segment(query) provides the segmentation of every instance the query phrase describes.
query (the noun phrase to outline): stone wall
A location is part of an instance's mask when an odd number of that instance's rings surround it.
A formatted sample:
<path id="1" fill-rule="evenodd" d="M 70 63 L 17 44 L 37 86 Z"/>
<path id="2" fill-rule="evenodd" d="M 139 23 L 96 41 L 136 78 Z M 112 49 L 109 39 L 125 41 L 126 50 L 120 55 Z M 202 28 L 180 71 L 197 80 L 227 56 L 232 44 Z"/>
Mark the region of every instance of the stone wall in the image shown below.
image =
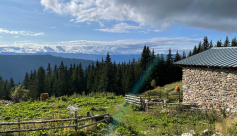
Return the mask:
<path id="1" fill-rule="evenodd" d="M 183 67 L 183 75 L 182 79 L 183 85 L 183 102 L 186 103 L 196 103 L 202 107 L 203 108 L 209 108 L 212 103 L 215 109 L 216 107 L 217 109 L 218 105 L 224 106 L 222 105 L 227 106 L 227 110 L 231 110 L 232 112 L 236 112 L 237 110 L 237 70 L 216 69 L 208 68 Z"/>

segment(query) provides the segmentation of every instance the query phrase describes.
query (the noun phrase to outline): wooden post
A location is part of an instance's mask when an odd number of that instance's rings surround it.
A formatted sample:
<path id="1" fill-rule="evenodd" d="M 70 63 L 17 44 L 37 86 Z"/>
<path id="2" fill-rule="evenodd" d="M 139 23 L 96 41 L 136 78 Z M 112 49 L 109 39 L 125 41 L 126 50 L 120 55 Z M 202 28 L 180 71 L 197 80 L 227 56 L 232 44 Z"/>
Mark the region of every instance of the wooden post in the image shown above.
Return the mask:
<path id="1" fill-rule="evenodd" d="M 149 108 L 148 105 L 149 103 L 148 102 L 144 104 L 147 104 L 145 105 L 145 109 L 147 112 L 148 114 L 149 110 L 148 112 Z"/>
<path id="2" fill-rule="evenodd" d="M 143 108 L 144 108 L 141 97 L 140 98 L 140 103 Z"/>
<path id="3" fill-rule="evenodd" d="M 90 115 L 89 111 L 86 112 L 87 117 L 91 116 Z"/>
<path id="4" fill-rule="evenodd" d="M 92 109 L 91 112 L 91 116 L 94 116 L 93 111 Z M 91 120 L 94 122 L 96 122 L 96 118 L 95 118 Z M 95 128 L 97 129 L 97 124 L 95 124 Z"/>
<path id="5" fill-rule="evenodd" d="M 74 114 L 75 122 L 74 120 L 75 128 L 75 132 L 77 135 L 77 129 L 78 125 L 77 120 L 77 111 L 75 111 L 75 116 Z"/>
<path id="6" fill-rule="evenodd" d="M 161 92 L 160 90 L 159 94 L 160 100 L 161 98 Z"/>
<path id="7" fill-rule="evenodd" d="M 18 117 L 18 123 L 20 123 L 20 117 Z M 20 124 L 18 124 L 18 130 L 20 130 Z M 20 136 L 20 132 L 18 132 L 18 136 Z"/>

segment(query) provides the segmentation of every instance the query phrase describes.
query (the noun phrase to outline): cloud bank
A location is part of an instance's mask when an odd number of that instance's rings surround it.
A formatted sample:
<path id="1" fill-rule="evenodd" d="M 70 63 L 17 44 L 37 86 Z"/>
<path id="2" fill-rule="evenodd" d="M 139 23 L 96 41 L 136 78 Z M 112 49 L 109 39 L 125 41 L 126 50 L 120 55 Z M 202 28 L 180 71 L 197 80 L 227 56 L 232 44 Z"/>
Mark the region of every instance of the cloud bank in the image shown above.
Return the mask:
<path id="1" fill-rule="evenodd" d="M 130 0 L 66 0 L 68 1 L 60 0 L 41 0 L 41 4 L 45 9 L 46 11 L 50 11 L 54 12 L 58 14 L 63 14 L 70 15 L 75 18 L 70 21 L 83 22 L 89 22 L 112 21 L 112 20 L 119 21 L 133 21 L 138 23 L 142 25 L 159 26 L 161 28 L 156 30 L 158 32 L 163 30 L 168 27 L 172 25 L 178 25 L 192 27 L 199 29 L 209 29 L 217 31 L 222 31 L 230 33 L 237 32 L 237 18 L 236 14 L 237 10 L 236 5 L 237 5 L 237 1 L 233 0 L 180 0 L 136 0 L 138 1 Z M 110 32 L 115 30 L 110 30 L 104 29 L 104 31 L 108 31 Z"/>
<path id="2" fill-rule="evenodd" d="M 102 29 L 94 29 L 96 30 L 104 32 L 119 33 L 128 33 L 129 31 L 127 30 L 136 30 L 142 28 L 139 26 L 135 26 L 129 25 L 126 23 L 120 23 L 115 25 L 114 24 L 113 28 L 109 29 L 110 28 Z"/>
<path id="3" fill-rule="evenodd" d="M 70 41 L 62 42 L 55 44 L 45 44 L 33 43 L 29 41 L 18 41 L 13 43 L 15 44 L 5 45 L 0 45 L 0 52 L 4 52 L 27 53 L 47 52 L 68 53 L 73 53 L 96 54 L 100 54 L 105 55 L 108 51 L 111 55 L 116 54 L 141 54 L 141 53 L 143 49 L 144 45 L 146 45 L 150 47 L 150 49 L 154 49 L 156 53 L 165 53 L 167 52 L 169 47 L 171 47 L 172 51 L 172 53 L 174 53 L 178 50 L 189 50 L 191 49 L 184 47 L 186 46 L 198 44 L 198 42 L 202 40 L 203 39 L 190 39 L 186 37 L 171 38 L 163 37 L 158 37 L 160 38 L 155 38 L 139 40 L 127 40 L 105 41 L 90 41 L 84 40 Z"/>
<path id="4" fill-rule="evenodd" d="M 34 36 L 42 36 L 45 34 L 43 32 L 39 33 L 34 33 L 30 31 L 24 31 L 26 30 L 20 31 L 12 31 L 1 28 L 0 29 L 0 34 L 10 34 L 19 35 Z"/>

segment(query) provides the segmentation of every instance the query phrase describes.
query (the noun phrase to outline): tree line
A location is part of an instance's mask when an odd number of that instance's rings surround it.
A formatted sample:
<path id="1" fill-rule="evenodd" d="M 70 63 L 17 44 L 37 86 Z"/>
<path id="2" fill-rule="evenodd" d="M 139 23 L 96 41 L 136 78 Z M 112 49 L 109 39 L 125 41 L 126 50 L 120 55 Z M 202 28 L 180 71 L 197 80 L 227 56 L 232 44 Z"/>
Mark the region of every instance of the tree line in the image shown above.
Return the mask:
<path id="1" fill-rule="evenodd" d="M 38 99 L 41 93 L 48 93 L 57 97 L 64 95 L 70 95 L 74 93 L 83 93 L 87 94 L 93 92 L 113 92 L 118 95 L 123 95 L 130 92 L 133 93 L 140 93 L 152 89 L 155 82 L 155 86 L 163 86 L 163 85 L 182 80 L 182 68 L 177 66 L 173 65 L 174 62 L 181 60 L 201 52 L 209 49 L 213 47 L 212 41 L 208 42 L 208 38 L 205 36 L 202 44 L 200 40 L 198 47 L 195 44 L 193 51 L 189 53 L 187 57 L 184 50 L 181 56 L 177 51 L 174 57 L 171 53 L 171 48 L 170 48 L 165 60 L 163 54 L 155 54 L 154 49 L 151 51 L 148 46 L 145 45 L 141 54 L 141 56 L 137 61 L 133 60 L 129 60 L 129 62 L 124 62 L 120 63 L 112 62 L 108 52 L 105 61 L 103 57 L 100 62 L 97 60 L 95 64 L 90 64 L 84 70 L 81 64 L 72 64 L 68 67 L 62 61 L 59 66 L 55 65 L 51 67 L 50 62 L 45 70 L 42 66 L 37 69 L 39 70 L 34 70 L 29 73 L 26 72 L 24 79 L 22 83 L 24 89 L 29 90 L 27 96 L 33 99 Z M 4 80 L 0 77 L 0 90 L 1 94 L 0 99 L 11 99 L 10 95 L 13 90 L 14 92 L 14 82 L 11 77 L 10 81 Z M 228 47 L 230 44 L 227 37 L 224 43 L 223 47 Z M 237 46 L 236 37 L 231 41 L 231 46 Z M 217 41 L 216 47 L 222 47 L 221 41 Z M 150 84 L 153 80 L 153 85 Z"/>

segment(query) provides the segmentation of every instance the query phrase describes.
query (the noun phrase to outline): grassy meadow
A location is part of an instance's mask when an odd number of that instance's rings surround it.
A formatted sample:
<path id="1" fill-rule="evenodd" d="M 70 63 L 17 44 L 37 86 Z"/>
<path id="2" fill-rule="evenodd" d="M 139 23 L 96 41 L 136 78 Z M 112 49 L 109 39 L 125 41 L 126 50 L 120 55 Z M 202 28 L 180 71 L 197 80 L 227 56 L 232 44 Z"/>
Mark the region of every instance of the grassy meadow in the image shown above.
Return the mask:
<path id="1" fill-rule="evenodd" d="M 108 92 L 107 97 L 105 93 L 92 93 L 88 95 L 81 95 L 75 94 L 71 96 L 53 97 L 44 102 L 30 100 L 25 102 L 21 102 L 16 104 L 4 105 L 3 100 L 0 109 L 0 118 L 1 122 L 15 122 L 17 117 L 23 118 L 38 118 L 51 117 L 60 119 L 61 118 L 66 118 L 73 117 L 73 110 L 67 107 L 74 106 L 76 109 L 78 114 L 86 116 L 86 111 L 93 111 L 94 114 L 99 114 L 108 113 L 114 117 L 107 123 L 99 123 L 96 128 L 92 126 L 79 130 L 80 135 L 96 135 L 119 136 L 129 136 L 134 135 L 138 136 L 149 135 L 149 136 L 162 135 L 178 136 L 183 133 L 187 133 L 194 129 L 195 135 L 203 135 L 202 130 L 208 129 L 208 132 L 204 135 L 211 135 L 218 131 L 222 135 L 237 135 L 237 125 L 235 119 L 225 119 L 213 111 L 210 113 L 195 112 L 191 113 L 182 111 L 180 107 L 174 106 L 168 109 L 163 109 L 159 106 L 154 105 L 158 109 L 152 109 L 147 113 L 140 107 L 125 103 L 125 98 L 109 93 Z M 40 136 L 38 135 L 47 136 L 71 136 L 75 135 L 74 128 L 63 129 L 56 129 L 41 131 L 22 132 L 21 135 L 32 136 Z M 182 82 L 176 82 L 162 87 L 158 87 L 149 91 L 150 94 L 154 93 L 155 94 L 160 91 L 162 92 L 162 99 L 165 98 L 166 91 L 175 92 L 175 90 L 171 90 L 176 86 L 179 86 L 182 92 Z M 10 133 L 8 134 L 0 134 L 1 135 L 17 135 L 17 133 Z M 171 99 L 175 100 L 177 96 L 170 96 Z M 1 130 L 6 128 L 0 127 Z M 149 92 L 145 92 L 144 95 L 148 93 Z"/>

